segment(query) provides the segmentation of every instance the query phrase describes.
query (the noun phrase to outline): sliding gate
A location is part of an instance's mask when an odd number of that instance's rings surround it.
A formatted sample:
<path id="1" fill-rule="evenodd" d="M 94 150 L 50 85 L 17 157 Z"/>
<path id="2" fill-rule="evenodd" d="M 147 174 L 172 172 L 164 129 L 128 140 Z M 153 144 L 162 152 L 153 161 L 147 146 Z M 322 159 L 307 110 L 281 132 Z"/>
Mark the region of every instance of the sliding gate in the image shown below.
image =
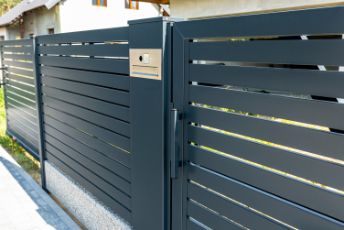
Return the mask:
<path id="1" fill-rule="evenodd" d="M 179 146 L 183 164 L 172 162 L 173 189 L 172 196 L 172 229 L 342 229 L 344 225 L 344 110 L 343 97 L 344 73 L 342 69 L 344 65 L 344 8 L 312 10 L 179 22 L 174 24 L 173 59 L 173 103 L 182 120 L 176 123 L 176 141 Z M 178 156 L 178 146 L 172 149 L 172 159 Z"/>

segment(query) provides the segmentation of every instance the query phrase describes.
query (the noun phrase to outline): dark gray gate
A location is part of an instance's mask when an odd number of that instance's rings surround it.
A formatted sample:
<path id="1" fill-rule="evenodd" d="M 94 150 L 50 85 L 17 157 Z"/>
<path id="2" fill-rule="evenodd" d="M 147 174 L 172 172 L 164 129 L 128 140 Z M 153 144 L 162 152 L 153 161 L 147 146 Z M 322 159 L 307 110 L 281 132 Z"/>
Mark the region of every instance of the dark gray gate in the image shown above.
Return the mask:
<path id="1" fill-rule="evenodd" d="M 35 157 L 39 158 L 38 148 L 39 144 L 39 132 L 37 120 L 36 92 L 35 87 L 35 75 L 33 57 L 34 52 L 32 39 L 28 39 L 26 40 L 2 41 L 0 44 L 1 48 L 2 66 L 5 85 L 5 93 L 7 124 L 7 133 L 14 138 L 29 152 Z"/>
<path id="2" fill-rule="evenodd" d="M 174 24 L 173 59 L 173 102 L 182 119 L 176 122 L 176 135 L 177 148 L 172 148 L 172 167 L 173 182 L 172 203 L 172 229 L 294 229 L 344 229 L 344 135 L 344 104 L 342 104 L 344 79 L 342 68 L 344 64 L 344 7 L 323 9 L 180 22 Z M 178 163 L 178 153 L 182 155 L 182 164 Z"/>

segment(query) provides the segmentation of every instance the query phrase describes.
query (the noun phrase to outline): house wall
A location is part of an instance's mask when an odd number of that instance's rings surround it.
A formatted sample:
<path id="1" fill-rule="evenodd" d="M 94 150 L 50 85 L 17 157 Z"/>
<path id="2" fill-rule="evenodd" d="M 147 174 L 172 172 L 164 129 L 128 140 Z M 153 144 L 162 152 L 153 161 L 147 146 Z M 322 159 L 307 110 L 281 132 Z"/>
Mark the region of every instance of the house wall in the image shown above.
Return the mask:
<path id="1" fill-rule="evenodd" d="M 25 12 L 23 20 L 24 18 L 22 26 L 18 22 L 7 27 L 7 39 L 16 39 L 20 38 L 21 27 L 24 31 L 24 38 L 29 38 L 31 34 L 38 35 L 47 34 L 49 28 L 54 28 L 55 32 L 56 33 L 60 32 L 59 17 L 59 8 L 60 7 L 56 6 L 49 10 L 45 9 L 47 8 L 42 7 L 29 12 Z"/>
<path id="2" fill-rule="evenodd" d="M 19 39 L 21 29 L 24 29 L 24 38 L 29 38 L 31 34 L 36 35 L 41 35 L 48 34 L 48 28 L 54 28 L 55 33 L 105 28 L 123 26 L 127 25 L 127 21 L 135 19 L 159 16 L 159 9 L 156 4 L 146 3 L 140 3 L 139 10 L 135 10 L 125 9 L 125 0 L 108 0 L 108 6 L 104 7 L 92 6 L 92 0 L 65 0 L 49 10 L 43 7 L 24 13 L 23 23 L 21 26 L 17 21 L 16 23 L 6 27 L 3 32 L 0 30 L 0 37 L 4 34 L 6 39 Z"/>
<path id="3" fill-rule="evenodd" d="M 108 0 L 108 7 L 92 6 L 92 0 L 66 0 L 60 4 L 60 16 L 61 32 L 66 32 L 86 30 L 95 29 L 115 27 L 123 26 L 127 25 L 127 21 L 135 19 L 153 17 L 159 16 L 159 9 L 156 5 L 149 3 L 139 3 L 139 10 L 125 9 L 125 0 Z"/>
<path id="4" fill-rule="evenodd" d="M 6 27 L 0 27 L 0 37 L 3 37 L 5 41 L 8 37 L 8 35 Z"/>
<path id="5" fill-rule="evenodd" d="M 218 16 L 236 14 L 240 14 L 252 12 L 263 11 L 272 11 L 290 9 L 296 9 L 310 7 L 328 6 L 342 4 L 340 5 L 344 5 L 344 0 L 276 0 L 196 0 L 170 0 L 170 4 L 171 14 L 172 17 L 187 18 L 213 17 Z"/>

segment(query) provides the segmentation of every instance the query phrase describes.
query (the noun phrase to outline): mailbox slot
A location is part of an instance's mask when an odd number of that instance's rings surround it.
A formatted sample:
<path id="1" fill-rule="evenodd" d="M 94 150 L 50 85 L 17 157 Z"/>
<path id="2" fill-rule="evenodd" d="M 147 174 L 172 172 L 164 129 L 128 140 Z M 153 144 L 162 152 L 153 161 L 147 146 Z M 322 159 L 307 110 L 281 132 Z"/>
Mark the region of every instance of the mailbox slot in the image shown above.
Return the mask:
<path id="1" fill-rule="evenodd" d="M 157 80 L 161 80 L 161 67 L 162 63 L 161 59 L 162 57 L 162 53 L 161 49 L 130 49 L 130 76 L 133 77 L 143 78 Z"/>

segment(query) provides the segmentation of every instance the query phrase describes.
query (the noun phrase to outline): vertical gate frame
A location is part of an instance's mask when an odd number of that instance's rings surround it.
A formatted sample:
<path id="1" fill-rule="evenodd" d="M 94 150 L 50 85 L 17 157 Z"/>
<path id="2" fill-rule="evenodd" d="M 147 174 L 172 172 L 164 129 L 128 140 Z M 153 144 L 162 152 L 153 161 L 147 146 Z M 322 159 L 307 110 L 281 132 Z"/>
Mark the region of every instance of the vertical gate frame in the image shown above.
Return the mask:
<path id="1" fill-rule="evenodd" d="M 44 132 L 43 130 L 44 126 L 43 121 L 42 100 L 42 95 L 41 84 L 42 84 L 40 71 L 37 52 L 37 39 L 35 36 L 33 39 L 33 63 L 34 67 L 33 70 L 33 74 L 35 79 L 36 97 L 36 105 L 38 124 L 39 138 L 38 136 L 39 145 L 39 149 L 40 161 L 41 181 L 41 185 L 43 189 L 47 191 L 46 182 L 45 167 L 44 162 L 45 158 L 44 147 Z"/>

